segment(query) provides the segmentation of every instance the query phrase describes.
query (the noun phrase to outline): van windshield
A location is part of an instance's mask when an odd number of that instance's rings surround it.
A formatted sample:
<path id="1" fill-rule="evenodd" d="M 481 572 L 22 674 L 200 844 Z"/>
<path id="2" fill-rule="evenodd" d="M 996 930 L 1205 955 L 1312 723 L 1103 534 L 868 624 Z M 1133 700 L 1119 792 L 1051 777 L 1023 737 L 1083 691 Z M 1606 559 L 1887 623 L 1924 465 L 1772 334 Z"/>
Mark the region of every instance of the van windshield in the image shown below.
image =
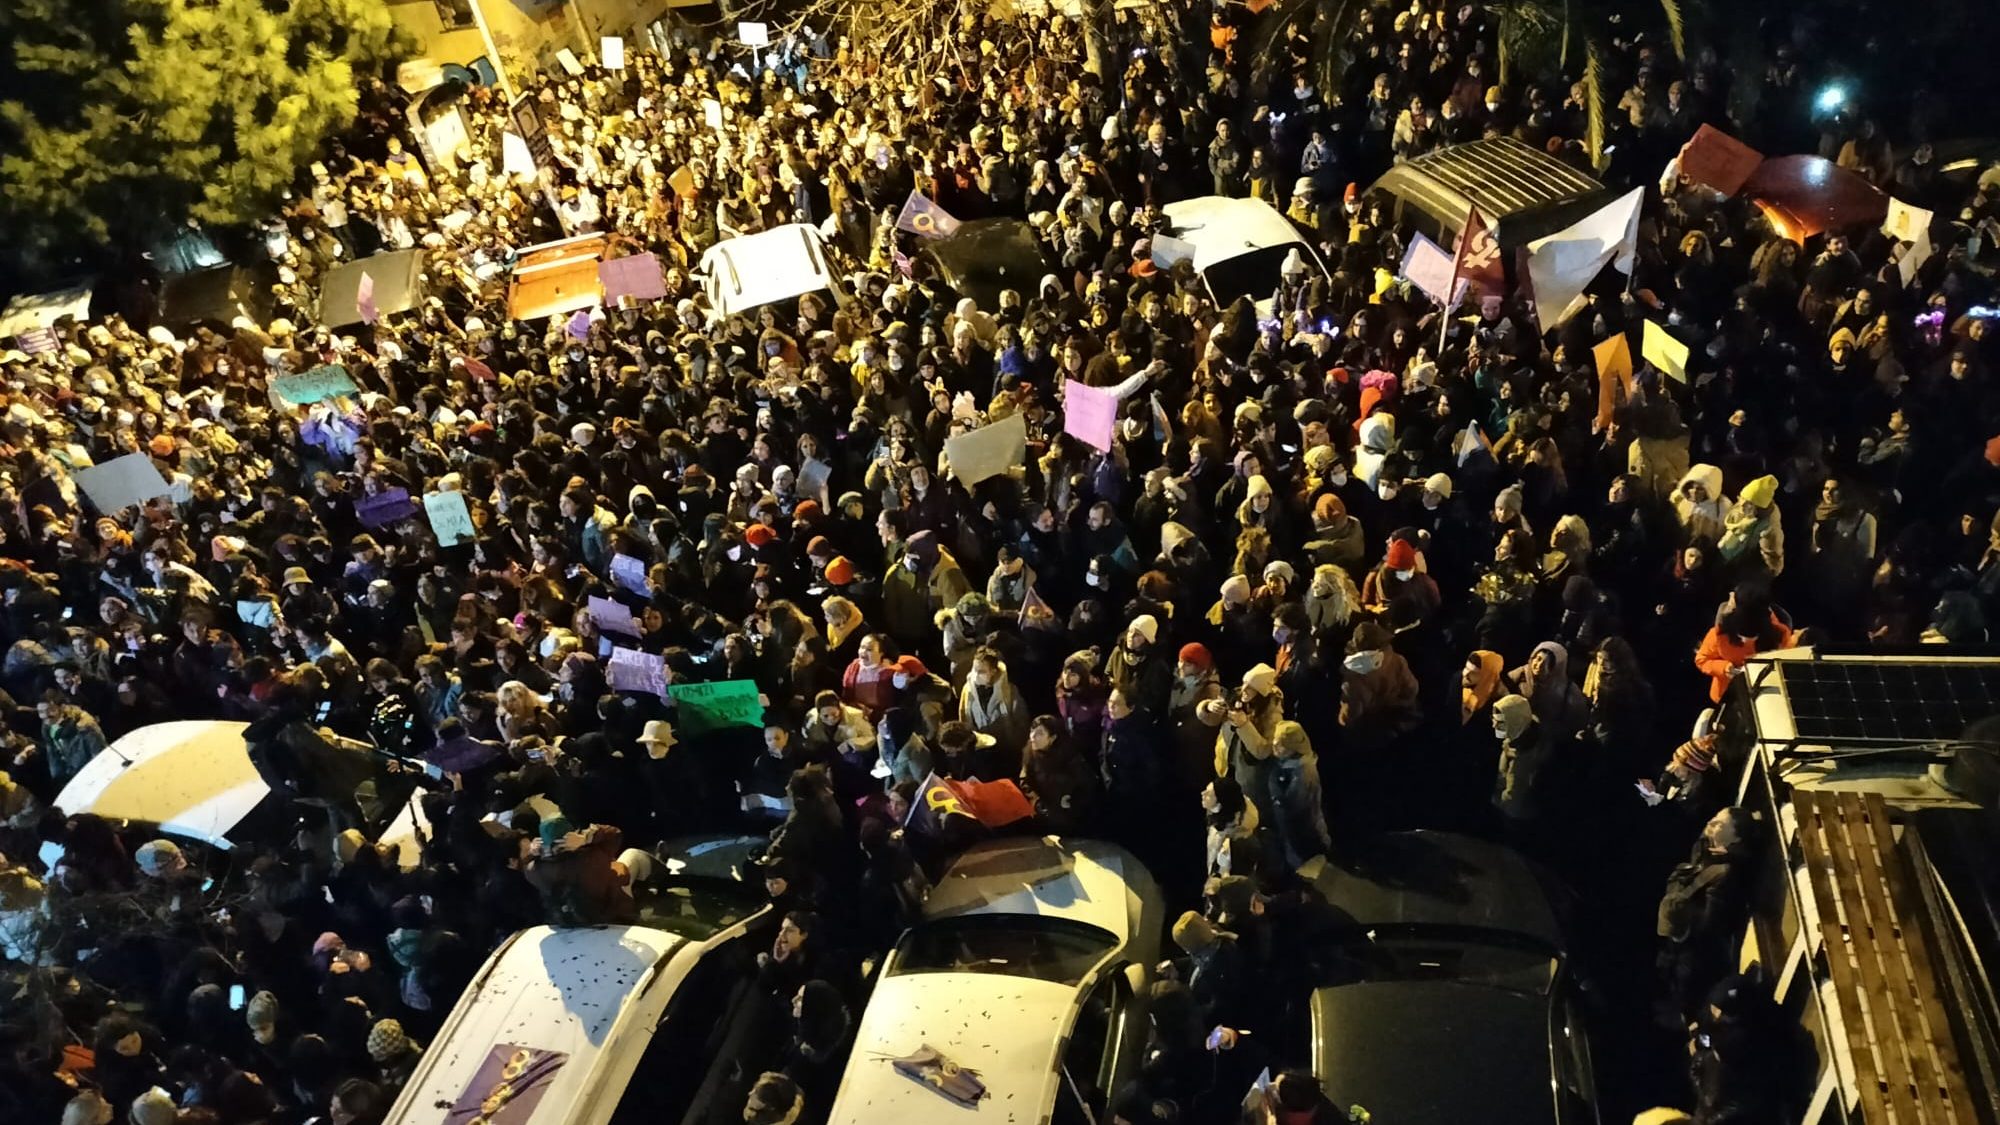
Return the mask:
<path id="1" fill-rule="evenodd" d="M 695 942 L 705 941 L 755 913 L 767 903 L 766 898 L 746 885 L 708 879 L 688 879 L 684 881 L 648 886 L 638 899 L 640 923 Z"/>
<path id="2" fill-rule="evenodd" d="M 1028 916 L 974 916 L 924 924 L 910 930 L 901 941 L 888 976 L 900 976 L 931 972 L 985 973 L 1026 977 L 1074 987 L 1118 944 L 1113 935 L 1095 927 L 1059 919 Z"/>
<path id="3" fill-rule="evenodd" d="M 1298 244 L 1263 247 L 1210 265 L 1202 273 L 1218 307 L 1226 307 L 1238 297 L 1247 297 L 1254 303 L 1271 297 L 1280 284 L 1283 264 L 1286 257 Z"/>

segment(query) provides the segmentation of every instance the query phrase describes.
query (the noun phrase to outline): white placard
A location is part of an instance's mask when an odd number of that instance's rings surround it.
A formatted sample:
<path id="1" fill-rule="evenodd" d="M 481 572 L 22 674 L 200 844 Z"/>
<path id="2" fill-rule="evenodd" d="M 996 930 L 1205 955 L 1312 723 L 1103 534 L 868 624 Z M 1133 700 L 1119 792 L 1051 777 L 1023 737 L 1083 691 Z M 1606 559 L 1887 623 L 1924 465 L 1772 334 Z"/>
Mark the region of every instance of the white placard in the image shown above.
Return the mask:
<path id="1" fill-rule="evenodd" d="M 756 47 L 768 46 L 770 42 L 769 25 L 763 22 L 738 22 L 739 41 L 746 45 Z"/>
<path id="2" fill-rule="evenodd" d="M 625 51 L 622 37 L 606 36 L 600 38 L 600 62 L 606 69 L 621 70 L 625 65 Z"/>

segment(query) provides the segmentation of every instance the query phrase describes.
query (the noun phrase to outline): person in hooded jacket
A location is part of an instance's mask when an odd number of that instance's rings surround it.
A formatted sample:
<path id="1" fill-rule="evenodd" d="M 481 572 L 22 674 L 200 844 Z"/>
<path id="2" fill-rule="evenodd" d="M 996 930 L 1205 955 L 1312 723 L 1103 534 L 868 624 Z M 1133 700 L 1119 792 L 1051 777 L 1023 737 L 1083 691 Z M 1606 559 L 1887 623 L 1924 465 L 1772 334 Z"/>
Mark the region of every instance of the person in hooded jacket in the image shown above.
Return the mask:
<path id="1" fill-rule="evenodd" d="M 1550 739 L 1559 744 L 1574 738 L 1586 729 L 1590 717 L 1588 702 L 1569 676 L 1568 652 L 1560 643 L 1545 641 L 1535 646 L 1526 663 L 1508 672 L 1507 682 L 1510 689 L 1528 698 L 1533 705 L 1535 718 Z"/>
<path id="2" fill-rule="evenodd" d="M 1397 737 L 1415 728 L 1421 721 L 1418 684 L 1405 659 L 1395 651 L 1389 631 L 1374 622 L 1365 622 L 1354 630 L 1343 663 L 1340 714 L 1343 747 L 1355 750 L 1380 750 Z"/>

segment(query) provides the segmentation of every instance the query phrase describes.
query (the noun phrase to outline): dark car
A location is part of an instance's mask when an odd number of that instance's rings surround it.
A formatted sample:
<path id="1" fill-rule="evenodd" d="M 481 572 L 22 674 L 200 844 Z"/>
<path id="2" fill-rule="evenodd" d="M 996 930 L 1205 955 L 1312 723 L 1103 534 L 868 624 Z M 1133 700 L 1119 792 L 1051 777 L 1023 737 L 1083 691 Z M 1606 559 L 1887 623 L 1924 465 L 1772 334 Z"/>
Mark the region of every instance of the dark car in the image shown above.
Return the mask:
<path id="1" fill-rule="evenodd" d="M 1517 1125 L 1574 1125 L 1599 1121 L 1590 1052 L 1549 881 L 1539 869 L 1506 847 L 1447 833 L 1420 831 L 1383 836 L 1337 866 L 1317 858 L 1300 870 L 1331 908 L 1317 950 L 1309 1007 L 1311 1066 L 1336 1104 L 1365 1106 L 1374 1120 L 1409 1125 L 1458 1125 L 1475 1120 Z"/>
<path id="2" fill-rule="evenodd" d="M 1053 271 L 1031 226 L 1017 219 L 996 218 L 965 221 L 948 237 L 925 241 L 920 253 L 952 289 L 964 297 L 972 298 L 984 309 L 998 309 L 1000 291 L 1011 289 L 1025 297 L 1034 295 L 1042 277 Z"/>

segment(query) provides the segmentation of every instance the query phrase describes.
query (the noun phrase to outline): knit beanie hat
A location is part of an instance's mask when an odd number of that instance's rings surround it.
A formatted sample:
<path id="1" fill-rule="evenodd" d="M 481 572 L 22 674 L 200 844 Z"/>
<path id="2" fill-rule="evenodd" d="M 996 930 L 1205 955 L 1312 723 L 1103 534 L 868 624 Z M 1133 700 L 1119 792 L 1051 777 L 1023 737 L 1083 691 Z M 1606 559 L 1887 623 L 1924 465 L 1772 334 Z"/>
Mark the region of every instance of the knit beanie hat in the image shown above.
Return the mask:
<path id="1" fill-rule="evenodd" d="M 177 1109 L 173 1099 L 165 1090 L 156 1085 L 135 1098 L 131 1104 L 129 1114 L 130 1125 L 174 1125 Z"/>
<path id="2" fill-rule="evenodd" d="M 1200 669 L 1206 670 L 1213 667 L 1213 657 L 1203 644 L 1191 642 L 1182 646 L 1177 655 L 1178 662 L 1185 663 Z"/>
<path id="3" fill-rule="evenodd" d="M 136 852 L 135 859 L 138 866 L 145 875 L 152 878 L 165 878 L 176 874 L 185 869 L 186 861 L 181 849 L 171 840 L 157 839 L 142 845 Z"/>
<path id="4" fill-rule="evenodd" d="M 1187 953 L 1199 953 L 1211 947 L 1216 941 L 1216 930 L 1212 923 L 1195 911 L 1190 910 L 1183 913 L 1172 928 L 1172 939 L 1177 946 Z"/>
<path id="5" fill-rule="evenodd" d="M 1158 621 L 1154 616 L 1147 614 L 1141 614 L 1132 620 L 1128 631 L 1137 631 L 1149 645 L 1156 641 L 1158 633 Z"/>
<path id="6" fill-rule="evenodd" d="M 1508 694 L 1493 704 L 1494 726 L 1508 741 L 1517 738 L 1528 729 L 1533 717 L 1529 702 L 1526 698 L 1516 694 Z"/>
<path id="7" fill-rule="evenodd" d="M 1410 570 L 1415 568 L 1417 563 L 1417 553 L 1413 544 L 1403 539 L 1392 539 L 1387 548 L 1385 556 L 1385 565 L 1391 570 Z"/>
<path id="8" fill-rule="evenodd" d="M 370 1058 L 379 1063 L 386 1062 L 405 1052 L 410 1046 L 410 1040 L 398 1020 L 391 1018 L 386 1018 L 377 1021 L 369 1032 L 366 1043 L 366 1049 Z"/>
<path id="9" fill-rule="evenodd" d="M 274 1039 L 279 1009 L 278 1000 L 272 992 L 263 989 L 250 998 L 245 1008 L 245 1021 L 256 1041 L 267 1045 Z"/>

